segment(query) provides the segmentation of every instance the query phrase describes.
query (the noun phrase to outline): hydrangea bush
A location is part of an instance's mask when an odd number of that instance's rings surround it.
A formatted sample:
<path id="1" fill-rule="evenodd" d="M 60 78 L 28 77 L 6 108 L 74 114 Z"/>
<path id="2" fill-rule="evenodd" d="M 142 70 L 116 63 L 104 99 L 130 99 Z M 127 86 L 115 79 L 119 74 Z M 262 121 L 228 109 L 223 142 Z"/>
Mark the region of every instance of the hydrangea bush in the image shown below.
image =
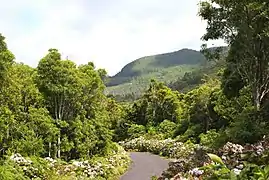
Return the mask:
<path id="1" fill-rule="evenodd" d="M 169 168 L 163 174 L 159 179 L 171 178 L 180 172 L 184 172 L 184 173 L 193 168 L 203 165 L 203 162 L 207 161 L 208 158 L 205 155 L 206 149 L 198 144 L 194 144 L 190 142 L 183 143 L 173 139 L 169 139 L 161 140 L 154 139 L 148 140 L 143 137 L 139 137 L 125 142 L 119 142 L 119 144 L 123 146 L 126 150 L 145 152 L 150 152 L 156 154 L 162 155 L 167 157 L 173 159 L 169 164 Z"/>
<path id="2" fill-rule="evenodd" d="M 158 180 L 172 179 L 176 180 L 191 179 L 203 180 L 220 179 L 232 179 L 236 180 L 253 179 L 269 179 L 269 166 L 267 166 L 269 161 L 269 139 L 267 138 L 255 144 L 249 144 L 244 146 L 227 142 L 223 147 L 216 151 L 214 151 L 198 144 L 193 144 L 189 142 L 184 143 L 171 139 L 162 140 L 152 139 L 151 140 L 140 137 L 124 142 L 119 142 L 126 150 L 148 152 L 174 158 L 174 160 L 169 163 L 169 168 L 162 173 L 161 177 L 158 177 Z"/>
<path id="3" fill-rule="evenodd" d="M 174 162 L 171 162 L 168 169 L 163 173 L 159 180 L 164 180 L 165 178 L 180 179 L 204 179 L 202 180 L 211 179 L 232 179 L 236 180 L 255 179 L 269 179 L 269 140 L 265 138 L 265 139 L 255 144 L 242 146 L 238 144 L 234 144 L 230 142 L 228 142 L 220 149 L 215 153 L 218 155 L 212 154 L 203 154 L 198 155 L 196 150 L 196 155 L 192 156 L 190 156 L 186 160 L 178 159 Z M 202 165 L 195 167 L 193 165 L 197 165 L 200 163 L 193 163 L 195 160 L 195 156 L 196 156 L 200 157 L 201 163 Z M 202 155 L 206 158 L 201 158 L 201 156 Z"/>
<path id="4" fill-rule="evenodd" d="M 158 140 L 156 139 L 145 139 L 144 137 L 140 137 L 127 141 L 123 141 L 119 142 L 120 145 L 124 147 L 124 149 L 129 151 L 150 152 L 156 154 L 157 154 L 171 158 L 179 158 L 186 157 L 193 153 L 195 149 L 200 147 L 200 145 L 187 142 L 185 143 L 179 142 L 173 139 Z"/>
<path id="5" fill-rule="evenodd" d="M 110 152 L 109 156 L 103 157 L 95 157 L 89 160 L 79 161 L 75 160 L 68 163 L 57 159 L 53 159 L 49 157 L 43 158 L 35 158 L 37 157 L 26 158 L 19 154 L 13 154 L 1 167 L 0 165 L 0 170 L 5 168 L 8 169 L 12 167 L 17 170 L 21 178 L 18 179 L 70 179 L 74 180 L 79 179 L 115 179 L 115 177 L 118 177 L 123 174 L 128 167 L 131 161 L 128 154 L 121 146 L 117 146 L 117 150 Z M 0 174 L 1 177 L 1 171 Z"/>

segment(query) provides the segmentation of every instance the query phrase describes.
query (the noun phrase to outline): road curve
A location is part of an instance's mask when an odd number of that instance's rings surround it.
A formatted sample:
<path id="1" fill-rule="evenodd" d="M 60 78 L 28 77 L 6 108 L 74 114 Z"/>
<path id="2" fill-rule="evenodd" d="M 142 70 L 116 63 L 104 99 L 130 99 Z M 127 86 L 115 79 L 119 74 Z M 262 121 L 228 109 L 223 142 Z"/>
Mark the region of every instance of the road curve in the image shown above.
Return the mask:
<path id="1" fill-rule="evenodd" d="M 168 168 L 168 166 L 169 160 L 167 160 L 156 155 L 144 152 L 131 152 L 130 155 L 133 162 L 130 168 L 120 179 L 121 180 L 150 180 L 152 176 L 160 176 L 163 171 Z"/>

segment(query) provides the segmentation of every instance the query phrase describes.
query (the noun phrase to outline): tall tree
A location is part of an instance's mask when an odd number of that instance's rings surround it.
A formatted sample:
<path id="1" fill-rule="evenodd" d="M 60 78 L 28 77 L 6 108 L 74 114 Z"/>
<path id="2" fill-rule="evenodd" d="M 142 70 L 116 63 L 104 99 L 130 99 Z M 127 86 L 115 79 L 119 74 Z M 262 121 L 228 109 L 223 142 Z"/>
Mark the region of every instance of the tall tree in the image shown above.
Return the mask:
<path id="1" fill-rule="evenodd" d="M 39 62 L 37 69 L 37 80 L 40 91 L 42 92 L 45 98 L 46 106 L 61 132 L 58 134 L 57 151 L 57 156 L 68 159 L 73 158 L 78 158 L 82 156 L 89 156 L 103 149 L 111 138 L 110 133 L 109 126 L 112 122 L 108 122 L 108 113 L 106 107 L 107 100 L 103 92 L 105 87 L 101 77 L 105 73 L 99 73 L 103 70 L 95 70 L 94 64 L 90 62 L 85 65 L 76 66 L 76 64 L 69 60 L 62 60 L 59 52 L 55 49 L 50 49 L 48 54 Z M 95 147 L 99 147 L 97 151 L 92 151 Z"/>
<path id="2" fill-rule="evenodd" d="M 8 51 L 7 45 L 4 40 L 5 40 L 5 38 L 0 32 L 0 82 L 2 85 L 3 81 L 7 74 L 8 69 L 9 69 L 14 62 L 15 57 L 14 56 L 9 50 Z"/>
<path id="3" fill-rule="evenodd" d="M 37 68 L 38 74 L 38 80 L 40 91 L 44 94 L 47 103 L 47 107 L 59 128 L 65 126 L 65 122 L 73 118 L 75 113 L 77 110 L 77 104 L 76 99 L 78 95 L 78 91 L 79 91 L 77 78 L 76 71 L 76 65 L 72 62 L 68 60 L 61 60 L 61 56 L 57 49 L 50 49 L 48 54 L 40 61 Z M 61 132 L 58 137 L 57 155 L 60 159 L 61 147 Z"/>
<path id="4" fill-rule="evenodd" d="M 203 19 L 207 21 L 207 31 L 203 38 L 205 40 L 213 40 L 222 38 L 229 44 L 230 48 L 229 54 L 227 60 L 229 63 L 234 65 L 235 69 L 245 83 L 251 87 L 253 102 L 257 110 L 259 111 L 269 92 L 269 2 L 265 0 L 227 0 L 223 1 L 217 0 L 210 0 L 200 2 L 200 9 L 199 14 Z"/>

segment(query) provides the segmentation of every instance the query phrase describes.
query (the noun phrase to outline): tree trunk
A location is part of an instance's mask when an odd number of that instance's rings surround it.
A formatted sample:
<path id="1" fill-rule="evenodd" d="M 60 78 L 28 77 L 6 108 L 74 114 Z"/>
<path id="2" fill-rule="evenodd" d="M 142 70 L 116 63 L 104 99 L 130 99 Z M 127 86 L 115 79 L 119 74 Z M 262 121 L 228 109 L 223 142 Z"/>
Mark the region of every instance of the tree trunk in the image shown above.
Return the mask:
<path id="1" fill-rule="evenodd" d="M 261 106 L 260 93 L 258 89 L 258 87 L 255 91 L 254 98 L 254 104 L 256 108 L 257 111 L 259 111 Z"/>
<path id="2" fill-rule="evenodd" d="M 57 146 L 56 143 L 53 144 L 54 148 L 54 159 L 58 158 L 57 157 L 57 152 L 56 154 L 57 150 Z"/>
<path id="3" fill-rule="evenodd" d="M 58 140 L 58 144 L 57 155 L 59 159 L 61 156 L 60 157 L 61 149 L 60 145 L 61 143 L 60 135 L 59 133 Z"/>
<path id="4" fill-rule="evenodd" d="M 154 106 L 153 111 L 153 120 L 152 118 L 153 122 L 155 120 L 156 108 Z"/>
<path id="5" fill-rule="evenodd" d="M 49 142 L 49 149 L 48 156 L 51 157 L 51 142 Z"/>
<path id="6" fill-rule="evenodd" d="M 8 141 L 10 132 L 9 134 L 9 125 L 8 125 L 6 133 L 6 138 L 8 143 Z"/>

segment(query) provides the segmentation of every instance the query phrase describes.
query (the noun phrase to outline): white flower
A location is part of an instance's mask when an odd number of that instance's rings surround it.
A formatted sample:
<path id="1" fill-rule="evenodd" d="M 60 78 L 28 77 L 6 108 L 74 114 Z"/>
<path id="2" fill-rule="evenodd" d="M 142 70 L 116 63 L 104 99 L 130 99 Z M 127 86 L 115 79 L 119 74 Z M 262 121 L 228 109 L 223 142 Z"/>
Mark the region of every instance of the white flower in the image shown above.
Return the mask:
<path id="1" fill-rule="evenodd" d="M 191 170 L 190 169 L 189 173 L 195 176 L 199 176 L 203 174 L 205 172 L 203 170 L 199 170 L 199 168 L 195 168 Z"/>
<path id="2" fill-rule="evenodd" d="M 240 170 L 236 168 L 233 169 L 233 170 L 236 175 L 239 175 L 241 171 L 242 170 Z"/>
<path id="3" fill-rule="evenodd" d="M 222 160 L 227 160 L 227 157 L 223 155 L 222 158 Z"/>
<path id="4" fill-rule="evenodd" d="M 239 164 L 241 165 L 236 166 L 236 168 L 241 169 L 245 168 L 244 167 L 243 164 Z"/>

